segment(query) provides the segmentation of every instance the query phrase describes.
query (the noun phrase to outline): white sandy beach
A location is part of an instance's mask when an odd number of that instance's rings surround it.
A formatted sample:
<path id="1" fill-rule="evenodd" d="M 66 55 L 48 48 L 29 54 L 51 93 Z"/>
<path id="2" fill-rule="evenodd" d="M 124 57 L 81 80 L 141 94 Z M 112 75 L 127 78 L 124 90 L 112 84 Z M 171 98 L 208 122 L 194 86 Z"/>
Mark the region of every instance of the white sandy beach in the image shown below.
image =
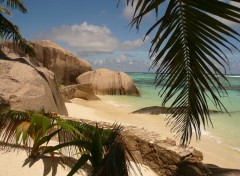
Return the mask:
<path id="1" fill-rule="evenodd" d="M 126 125 L 135 126 L 139 128 L 143 128 L 151 132 L 151 131 L 160 135 L 161 139 L 165 139 L 167 137 L 174 139 L 173 134 L 170 133 L 170 128 L 166 127 L 166 122 L 164 121 L 165 115 L 152 115 L 128 114 L 135 110 L 121 105 L 116 105 L 109 103 L 104 96 L 99 96 L 103 101 L 87 101 L 79 99 L 74 99 L 70 101 L 73 103 L 66 103 L 67 108 L 69 113 L 69 116 L 77 118 L 93 120 L 94 121 L 103 121 L 112 123 L 117 122 L 121 123 L 122 125 Z M 225 168 L 240 169 L 240 153 L 231 149 L 227 145 L 221 144 L 214 138 L 203 134 L 201 140 L 197 142 L 193 139 L 190 145 L 202 152 L 204 157 L 203 162 L 217 165 L 217 166 Z"/>
<path id="2" fill-rule="evenodd" d="M 152 132 L 159 135 L 161 139 L 165 139 L 167 137 L 173 138 L 169 128 L 165 126 L 164 115 L 160 116 L 152 115 L 145 115 L 129 114 L 132 110 L 127 107 L 117 106 L 119 105 L 114 105 L 104 100 L 104 96 L 101 96 L 102 101 L 87 101 L 79 99 L 73 99 L 71 103 L 66 103 L 67 111 L 68 109 L 69 116 L 78 119 L 86 119 L 94 121 L 99 121 L 112 123 L 117 122 L 125 126 L 135 126 L 140 129 L 144 129 L 151 133 Z M 40 159 L 33 163 L 28 159 L 25 151 L 20 150 L 18 151 L 12 151 L 8 152 L 4 151 L 0 151 L 0 160 L 1 166 L 0 171 L 0 175 L 9 176 L 16 176 L 20 175 L 29 176 L 35 175 L 37 176 L 44 175 L 65 176 L 69 172 L 69 168 L 62 164 L 61 160 L 57 158 L 53 161 L 49 158 Z M 206 136 L 202 136 L 202 140 L 197 143 L 193 141 L 191 145 L 202 152 L 204 157 L 203 163 L 209 163 L 217 165 L 221 167 L 228 168 L 240 169 L 240 153 L 234 151 L 226 148 L 222 145 L 218 144 L 216 140 L 210 137 Z M 141 166 L 142 170 L 144 176 L 157 176 L 152 170 L 145 166 Z M 86 175 L 82 172 L 77 175 Z M 150 138 L 153 136 L 147 136 Z"/>

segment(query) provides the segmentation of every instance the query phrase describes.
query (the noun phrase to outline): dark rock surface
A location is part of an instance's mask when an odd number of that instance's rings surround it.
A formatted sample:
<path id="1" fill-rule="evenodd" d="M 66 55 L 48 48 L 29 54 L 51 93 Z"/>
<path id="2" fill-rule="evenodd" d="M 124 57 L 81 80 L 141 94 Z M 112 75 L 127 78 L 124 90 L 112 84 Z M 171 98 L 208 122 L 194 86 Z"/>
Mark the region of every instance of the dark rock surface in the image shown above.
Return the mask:
<path id="1" fill-rule="evenodd" d="M 166 114 L 171 114 L 175 112 L 175 111 L 179 109 L 180 108 L 171 108 L 167 107 L 155 106 L 151 106 L 149 107 L 145 107 L 140 109 L 133 112 L 131 113 L 136 114 L 149 114 L 153 115 Z M 210 113 L 221 113 L 220 111 L 210 110 Z"/>
<path id="2" fill-rule="evenodd" d="M 175 145 L 170 143 L 166 143 L 166 141 L 160 142 L 167 145 L 159 145 L 155 143 L 150 143 L 147 141 L 141 139 L 141 137 L 135 136 L 129 136 L 125 135 L 125 140 L 129 148 L 133 153 L 135 157 L 139 162 L 148 166 L 153 170 L 160 176 L 164 175 L 165 176 L 203 176 L 206 174 L 210 174 L 211 172 L 206 166 L 206 165 L 201 162 L 203 160 L 197 155 L 200 153 L 199 151 L 195 152 L 196 150 L 192 148 L 183 149 Z"/>

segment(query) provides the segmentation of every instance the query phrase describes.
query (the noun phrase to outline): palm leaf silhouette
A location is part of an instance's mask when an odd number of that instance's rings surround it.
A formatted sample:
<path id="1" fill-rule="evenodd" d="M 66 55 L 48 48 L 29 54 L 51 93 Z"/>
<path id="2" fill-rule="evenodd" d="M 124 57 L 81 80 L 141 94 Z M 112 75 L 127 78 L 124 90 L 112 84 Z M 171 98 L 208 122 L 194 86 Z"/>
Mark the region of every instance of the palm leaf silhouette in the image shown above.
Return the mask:
<path id="1" fill-rule="evenodd" d="M 163 107 L 171 99 L 176 97 L 170 107 L 177 107 L 175 112 L 167 117 L 168 122 L 176 136 L 180 138 L 180 143 L 185 146 L 188 145 L 192 137 L 193 130 L 195 131 L 196 139 L 200 139 L 201 133 L 201 129 L 200 125 L 203 124 L 204 129 L 209 123 L 212 125 L 209 113 L 209 106 L 207 102 L 208 97 L 218 109 L 227 111 L 219 97 L 226 92 L 225 88 L 216 75 L 218 75 L 226 81 L 228 81 L 221 71 L 219 67 L 225 68 L 228 63 L 228 58 L 224 51 L 225 50 L 232 52 L 233 48 L 239 51 L 233 41 L 239 42 L 239 33 L 227 25 L 220 21 L 217 17 L 240 24 L 240 8 L 218 0 L 151 0 L 147 1 L 141 0 L 136 1 L 135 13 L 131 22 L 131 27 L 135 26 L 138 30 L 144 16 L 150 12 L 155 11 L 157 20 L 149 29 L 146 33 L 146 36 L 154 32 L 154 36 L 151 42 L 150 53 L 150 58 L 154 58 L 152 64 L 151 68 L 158 67 L 156 71 L 157 75 L 155 79 L 157 87 L 163 85 L 159 93 L 163 98 Z M 159 9 L 164 3 L 167 4 L 166 12 L 162 16 L 158 17 L 159 13 Z M 133 4 L 135 0 L 127 0 L 127 4 Z M 229 2 L 239 3 L 239 1 L 233 0 Z"/>
<path id="2" fill-rule="evenodd" d="M 6 18 L 5 18 L 3 14 L 11 15 L 11 12 L 6 8 L 2 6 L 0 6 L 0 38 L 4 40 L 9 40 L 11 39 L 23 49 L 23 51 L 33 57 L 35 56 L 35 52 L 34 50 L 27 42 L 24 38 L 19 31 L 18 27 Z M 19 10 L 23 13 L 27 13 L 27 8 L 26 8 L 21 0 L 0 0 L 0 3 L 2 3 L 6 2 L 7 7 L 14 9 L 18 9 Z"/>

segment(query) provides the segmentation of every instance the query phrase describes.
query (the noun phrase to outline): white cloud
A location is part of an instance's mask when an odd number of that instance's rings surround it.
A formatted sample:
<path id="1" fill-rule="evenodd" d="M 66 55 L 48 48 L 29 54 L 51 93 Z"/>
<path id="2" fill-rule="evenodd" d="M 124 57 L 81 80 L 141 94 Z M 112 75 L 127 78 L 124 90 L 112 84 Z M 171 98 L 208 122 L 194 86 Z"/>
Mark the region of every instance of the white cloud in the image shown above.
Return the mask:
<path id="1" fill-rule="evenodd" d="M 136 5 L 136 1 L 134 1 L 133 5 L 129 4 L 128 6 L 126 3 L 124 10 L 123 11 L 123 15 L 126 19 L 130 21 L 132 19 Z"/>
<path id="2" fill-rule="evenodd" d="M 51 38 L 58 41 L 63 42 L 64 42 L 68 45 L 70 49 L 74 50 L 75 53 L 78 53 L 84 55 L 96 53 L 106 53 L 114 51 L 119 45 L 117 38 L 112 35 L 111 30 L 104 26 L 103 27 L 99 26 L 91 25 L 86 22 L 85 22 L 80 25 L 76 24 L 77 25 L 67 26 L 62 26 L 58 28 L 54 28 L 52 31 Z"/>
<path id="3" fill-rule="evenodd" d="M 111 53 L 117 50 L 120 51 L 130 51 L 142 47 L 148 39 L 147 36 L 144 42 L 141 38 L 133 40 L 128 40 L 121 42 L 113 35 L 110 29 L 105 26 L 98 26 L 89 24 L 85 22 L 81 24 L 77 24 L 70 26 L 65 25 L 63 26 L 53 28 L 51 32 L 47 37 L 58 42 L 62 42 L 66 45 L 65 47 L 71 52 L 76 55 L 83 57 L 91 55 L 99 54 L 104 53 Z M 39 40 L 45 37 L 41 34 Z"/>
<path id="4" fill-rule="evenodd" d="M 133 50 L 133 49 L 142 47 L 149 39 L 148 35 L 143 42 L 143 39 L 140 38 L 135 40 L 128 40 L 124 41 L 121 45 L 121 48 L 125 51 Z"/>
<path id="5" fill-rule="evenodd" d="M 115 55 L 110 55 L 101 59 L 88 59 L 88 61 L 90 61 L 93 66 L 94 69 L 102 68 L 106 68 L 117 71 L 123 71 L 142 72 L 147 72 L 149 68 L 150 64 L 151 61 L 146 58 L 132 58 L 132 57 L 127 55 L 127 54 L 119 54 Z M 152 69 L 151 71 L 153 71 Z"/>

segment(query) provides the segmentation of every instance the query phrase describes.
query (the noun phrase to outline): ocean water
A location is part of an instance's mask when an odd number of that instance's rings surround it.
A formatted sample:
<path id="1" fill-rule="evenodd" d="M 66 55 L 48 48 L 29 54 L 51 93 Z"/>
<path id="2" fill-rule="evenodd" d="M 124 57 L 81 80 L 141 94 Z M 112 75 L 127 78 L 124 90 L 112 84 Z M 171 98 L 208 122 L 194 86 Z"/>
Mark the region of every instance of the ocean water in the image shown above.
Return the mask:
<path id="1" fill-rule="evenodd" d="M 214 138 L 217 143 L 224 145 L 230 149 L 240 153 L 240 76 L 232 76 L 227 76 L 230 85 L 226 84 L 225 85 L 228 95 L 226 94 L 220 98 L 222 102 L 228 111 L 230 113 L 222 113 L 212 114 L 211 117 L 213 124 L 213 128 L 210 126 L 206 128 L 206 131 L 202 131 L 202 135 L 207 135 L 212 138 Z M 123 106 L 127 106 L 132 109 L 137 109 L 149 106 L 161 106 L 162 98 L 158 95 L 160 88 L 155 88 L 154 82 L 155 74 L 143 73 L 128 73 L 133 79 L 140 90 L 141 94 L 141 97 L 127 96 L 111 96 L 110 98 L 113 104 L 115 103 L 116 106 L 120 105 Z M 212 105 L 210 100 L 208 101 L 210 109 L 217 109 Z"/>

